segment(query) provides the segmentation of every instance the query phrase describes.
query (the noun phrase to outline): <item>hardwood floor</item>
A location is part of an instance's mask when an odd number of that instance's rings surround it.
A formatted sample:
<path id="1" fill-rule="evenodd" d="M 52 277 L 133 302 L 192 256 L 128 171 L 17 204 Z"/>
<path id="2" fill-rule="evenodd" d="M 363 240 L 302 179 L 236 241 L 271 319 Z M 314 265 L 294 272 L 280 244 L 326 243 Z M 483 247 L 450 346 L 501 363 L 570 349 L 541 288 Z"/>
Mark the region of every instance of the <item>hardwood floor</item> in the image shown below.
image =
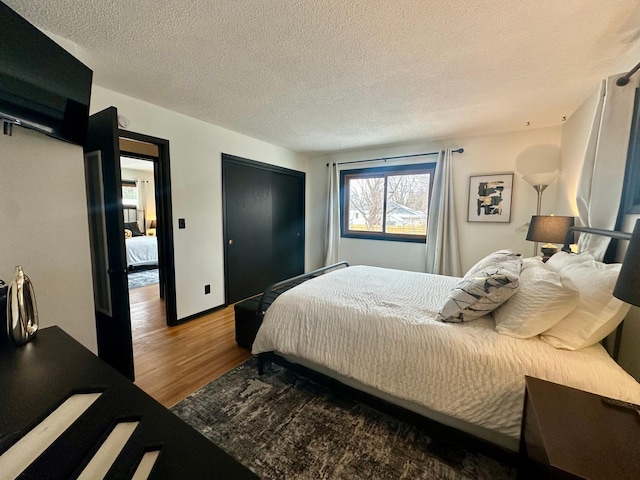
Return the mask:
<path id="1" fill-rule="evenodd" d="M 251 355 L 249 350 L 238 347 L 235 342 L 234 311 L 232 306 L 175 327 L 167 327 L 165 318 L 164 303 L 158 296 L 158 285 L 151 285 L 130 290 L 130 296 L 132 329 L 136 385 L 165 406 L 170 407 L 201 387 L 248 359 Z"/>

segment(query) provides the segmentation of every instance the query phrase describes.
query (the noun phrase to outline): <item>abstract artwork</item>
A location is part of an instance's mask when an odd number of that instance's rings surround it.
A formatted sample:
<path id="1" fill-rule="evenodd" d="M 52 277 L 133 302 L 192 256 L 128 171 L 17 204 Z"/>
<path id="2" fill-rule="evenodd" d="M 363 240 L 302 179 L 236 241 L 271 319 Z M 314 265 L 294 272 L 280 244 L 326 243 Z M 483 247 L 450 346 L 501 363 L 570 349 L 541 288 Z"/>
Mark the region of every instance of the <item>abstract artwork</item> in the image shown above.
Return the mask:
<path id="1" fill-rule="evenodd" d="M 513 173 L 507 174 L 495 174 L 471 176 L 469 184 L 468 222 L 491 222 L 510 223 L 513 180 Z"/>

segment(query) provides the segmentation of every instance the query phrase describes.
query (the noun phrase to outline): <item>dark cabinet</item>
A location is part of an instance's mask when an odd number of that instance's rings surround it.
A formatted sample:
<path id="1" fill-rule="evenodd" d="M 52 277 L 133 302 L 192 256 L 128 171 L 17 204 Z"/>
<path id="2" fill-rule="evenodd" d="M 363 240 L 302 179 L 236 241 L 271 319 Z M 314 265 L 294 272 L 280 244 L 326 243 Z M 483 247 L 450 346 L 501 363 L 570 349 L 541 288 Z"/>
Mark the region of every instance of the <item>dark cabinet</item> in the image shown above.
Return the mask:
<path id="1" fill-rule="evenodd" d="M 517 479 L 553 479 L 630 480 L 640 478 L 640 458 L 637 453 L 640 442 L 640 416 L 636 410 L 611 403 L 601 396 L 527 376 L 524 414 L 522 426 L 520 449 L 521 463 Z"/>

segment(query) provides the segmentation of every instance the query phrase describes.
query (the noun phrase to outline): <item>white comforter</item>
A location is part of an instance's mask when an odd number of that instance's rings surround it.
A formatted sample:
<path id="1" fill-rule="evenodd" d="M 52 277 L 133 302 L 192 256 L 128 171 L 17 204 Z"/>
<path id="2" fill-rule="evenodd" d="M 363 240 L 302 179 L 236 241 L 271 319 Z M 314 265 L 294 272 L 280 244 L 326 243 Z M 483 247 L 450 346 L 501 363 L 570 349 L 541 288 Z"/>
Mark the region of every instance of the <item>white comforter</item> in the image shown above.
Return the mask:
<path id="1" fill-rule="evenodd" d="M 333 272 L 308 281 L 282 294 L 269 308 L 253 346 L 253 354 L 272 351 L 305 359 L 394 396 L 427 407 L 455 418 L 517 438 L 519 434 L 523 406 L 524 376 L 528 375 L 640 404 L 640 385 L 614 362 L 600 345 L 577 351 L 558 350 L 536 338 L 521 340 L 497 334 L 491 315 L 466 323 L 441 323 L 434 320 L 439 307 L 459 278 L 369 267 L 355 266 Z"/>
<path id="2" fill-rule="evenodd" d="M 127 266 L 158 265 L 158 256 L 157 237 L 153 236 L 138 236 L 125 239 L 127 262 Z"/>

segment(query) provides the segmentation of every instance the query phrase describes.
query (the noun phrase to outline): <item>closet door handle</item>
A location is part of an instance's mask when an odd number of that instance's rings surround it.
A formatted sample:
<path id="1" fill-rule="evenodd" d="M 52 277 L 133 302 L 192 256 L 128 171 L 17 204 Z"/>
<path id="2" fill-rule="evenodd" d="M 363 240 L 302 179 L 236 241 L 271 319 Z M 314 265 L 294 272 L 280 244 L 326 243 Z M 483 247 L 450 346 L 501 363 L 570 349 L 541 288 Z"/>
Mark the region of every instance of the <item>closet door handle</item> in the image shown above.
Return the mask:
<path id="1" fill-rule="evenodd" d="M 229 245 L 233 245 L 234 243 L 233 239 L 229 239 L 228 242 Z"/>

